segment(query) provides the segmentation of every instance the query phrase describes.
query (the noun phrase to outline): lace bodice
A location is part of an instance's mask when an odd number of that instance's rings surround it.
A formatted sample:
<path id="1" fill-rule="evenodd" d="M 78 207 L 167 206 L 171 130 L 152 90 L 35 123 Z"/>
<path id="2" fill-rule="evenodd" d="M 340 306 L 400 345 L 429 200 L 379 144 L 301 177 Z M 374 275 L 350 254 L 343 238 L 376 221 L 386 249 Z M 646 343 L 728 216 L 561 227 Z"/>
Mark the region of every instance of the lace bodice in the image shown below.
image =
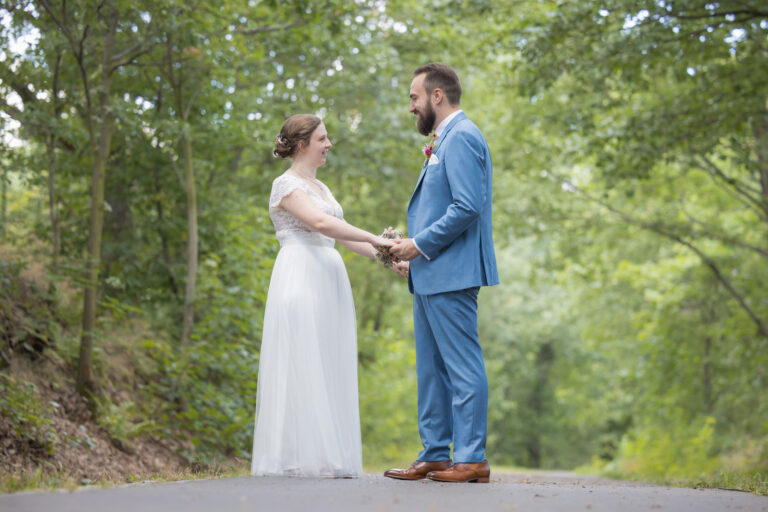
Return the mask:
<path id="1" fill-rule="evenodd" d="M 318 208 L 327 214 L 343 220 L 343 211 L 341 206 L 335 199 L 329 188 L 319 180 L 315 180 L 323 191 L 326 197 L 322 197 L 310 185 L 300 178 L 289 174 L 282 174 L 273 181 L 269 204 L 269 214 L 276 231 L 276 236 L 281 245 L 291 240 L 300 240 L 319 243 L 332 246 L 335 240 L 313 230 L 291 214 L 278 206 L 283 198 L 298 188 L 308 194 Z"/>

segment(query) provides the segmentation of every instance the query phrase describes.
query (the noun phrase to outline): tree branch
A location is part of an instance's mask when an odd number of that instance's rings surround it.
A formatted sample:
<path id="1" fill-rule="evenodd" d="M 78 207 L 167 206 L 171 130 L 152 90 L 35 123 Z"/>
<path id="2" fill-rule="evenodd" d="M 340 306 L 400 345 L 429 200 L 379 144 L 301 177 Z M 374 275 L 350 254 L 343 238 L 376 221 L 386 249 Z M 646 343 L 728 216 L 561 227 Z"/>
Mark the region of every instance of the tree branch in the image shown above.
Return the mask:
<path id="1" fill-rule="evenodd" d="M 252 29 L 237 29 L 236 32 L 242 35 L 252 35 L 287 30 L 307 25 L 308 21 L 304 20 L 300 20 L 295 22 L 283 25 L 273 26 L 268 26 L 260 27 Z"/>
<path id="2" fill-rule="evenodd" d="M 44 10 L 50 15 L 54 22 L 56 24 L 70 44 L 73 51 L 77 52 L 77 45 L 73 35 L 66 24 L 60 19 L 56 15 L 53 10 L 51 6 L 47 0 L 36 0 Z"/>
<path id="3" fill-rule="evenodd" d="M 199 81 L 198 86 L 195 90 L 190 98 L 187 103 L 187 105 L 183 113 L 182 121 L 187 122 L 189 115 L 195 99 L 201 91 L 203 87 L 203 81 Z"/>
<path id="4" fill-rule="evenodd" d="M 33 104 L 38 101 L 34 93 L 28 89 L 28 87 L 24 84 L 20 83 L 14 79 L 11 79 L 10 84 L 11 88 L 19 95 L 25 105 L 28 104 Z"/>
<path id="5" fill-rule="evenodd" d="M 0 98 L 0 109 L 12 118 L 17 121 L 22 122 L 23 118 L 23 112 L 18 108 L 7 103 L 4 98 Z"/>
<path id="6" fill-rule="evenodd" d="M 152 42 L 156 33 L 153 25 L 150 26 L 149 34 L 142 40 L 137 42 L 112 56 L 111 61 L 111 70 L 113 71 L 119 68 L 119 67 L 133 63 L 134 60 L 150 51 L 156 43 Z"/>
<path id="7" fill-rule="evenodd" d="M 732 189 L 732 191 L 742 197 L 745 201 L 751 205 L 750 209 L 756 209 L 760 216 L 768 220 L 768 206 L 760 198 L 753 195 L 744 184 L 740 184 L 739 181 L 726 175 L 724 172 L 705 155 L 698 155 L 698 157 L 706 165 L 698 165 L 711 175 L 718 178 Z"/>
<path id="8" fill-rule="evenodd" d="M 739 240 L 735 238 L 712 231 L 710 226 L 707 226 L 703 223 L 692 217 L 689 213 L 684 211 L 685 215 L 690 219 L 692 223 L 701 225 L 709 229 L 705 230 L 689 230 L 689 235 L 695 237 L 701 237 L 721 241 L 731 246 L 736 247 L 754 252 L 768 260 L 768 250 Z"/>
<path id="9" fill-rule="evenodd" d="M 589 200 L 598 204 L 616 215 L 629 224 L 635 225 L 642 228 L 674 241 L 686 247 L 697 255 L 704 265 L 710 268 L 716 279 L 723 285 L 756 325 L 758 334 L 768 339 L 768 327 L 750 307 L 743 296 L 736 290 L 734 286 L 722 273 L 716 262 L 691 242 L 674 233 L 669 232 L 660 225 L 637 219 L 602 200 L 595 197 L 566 180 L 559 180 L 570 189 Z"/>
<path id="10" fill-rule="evenodd" d="M 118 62 L 134 52 L 140 52 L 145 48 L 144 41 L 140 41 L 130 46 L 118 53 L 114 54 L 111 58 L 111 62 Z"/>
<path id="11" fill-rule="evenodd" d="M 172 153 L 167 153 L 172 164 L 174 170 L 181 185 L 182 189 L 185 189 L 186 187 L 182 173 L 176 161 L 178 157 L 175 152 L 170 152 Z"/>
<path id="12" fill-rule="evenodd" d="M 768 16 L 768 11 L 762 11 L 751 9 L 742 9 L 738 10 L 734 10 L 725 12 L 717 12 L 695 15 L 673 14 L 667 14 L 671 17 L 683 20 L 695 20 L 713 18 L 724 18 L 729 15 L 737 16 L 738 15 L 744 15 L 749 17 L 744 19 L 746 20 Z"/>
<path id="13" fill-rule="evenodd" d="M 699 165 L 694 166 L 701 169 L 709 176 L 713 183 L 734 199 L 741 203 L 746 208 L 759 217 L 762 216 L 762 212 L 752 204 L 747 201 L 734 190 L 721 180 L 708 169 Z"/>

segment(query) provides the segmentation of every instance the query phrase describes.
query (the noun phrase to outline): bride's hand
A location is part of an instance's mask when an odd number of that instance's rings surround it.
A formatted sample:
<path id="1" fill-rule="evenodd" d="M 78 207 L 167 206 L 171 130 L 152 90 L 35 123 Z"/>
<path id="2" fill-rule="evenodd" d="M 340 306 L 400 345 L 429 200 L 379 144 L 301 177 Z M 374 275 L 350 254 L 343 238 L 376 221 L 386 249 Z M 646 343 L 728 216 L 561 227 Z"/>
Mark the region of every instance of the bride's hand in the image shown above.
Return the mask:
<path id="1" fill-rule="evenodd" d="M 391 269 L 401 277 L 407 280 L 409 271 L 409 261 L 399 261 L 394 263 Z"/>
<path id="2" fill-rule="evenodd" d="M 389 248 L 393 246 L 394 242 L 390 239 L 385 238 L 381 237 L 375 237 L 373 241 L 370 243 L 376 248 Z"/>

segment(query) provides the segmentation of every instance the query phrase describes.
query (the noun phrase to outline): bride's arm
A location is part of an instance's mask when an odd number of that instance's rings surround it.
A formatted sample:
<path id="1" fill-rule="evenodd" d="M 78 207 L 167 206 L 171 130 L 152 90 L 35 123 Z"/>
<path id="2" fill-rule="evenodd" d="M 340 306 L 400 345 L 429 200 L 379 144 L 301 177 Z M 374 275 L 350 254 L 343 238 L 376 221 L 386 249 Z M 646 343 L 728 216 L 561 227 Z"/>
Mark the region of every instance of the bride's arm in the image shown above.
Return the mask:
<path id="1" fill-rule="evenodd" d="M 342 240 L 336 240 L 340 243 L 355 253 L 369 258 L 375 261 L 375 249 L 371 244 L 364 242 L 353 242 Z M 406 261 L 401 261 L 396 263 L 390 268 L 393 272 L 406 279 L 409 268 L 409 263 Z"/>
<path id="2" fill-rule="evenodd" d="M 345 240 L 336 240 L 340 243 L 353 252 L 362 256 L 375 260 L 375 249 L 373 245 L 367 242 L 357 242 Z"/>
<path id="3" fill-rule="evenodd" d="M 375 247 L 383 246 L 388 247 L 392 245 L 391 240 L 376 236 L 368 232 L 351 225 L 344 221 L 325 213 L 315 205 L 311 198 L 304 191 L 296 189 L 282 199 L 279 205 L 310 228 L 338 241 L 353 242 L 365 242 Z"/>

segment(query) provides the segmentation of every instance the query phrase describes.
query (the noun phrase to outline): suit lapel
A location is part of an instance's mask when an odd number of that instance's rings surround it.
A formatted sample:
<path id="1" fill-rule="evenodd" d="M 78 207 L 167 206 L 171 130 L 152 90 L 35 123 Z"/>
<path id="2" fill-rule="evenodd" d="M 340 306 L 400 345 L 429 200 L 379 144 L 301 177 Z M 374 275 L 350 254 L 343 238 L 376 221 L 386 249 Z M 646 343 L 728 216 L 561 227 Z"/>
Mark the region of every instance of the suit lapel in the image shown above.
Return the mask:
<path id="1" fill-rule="evenodd" d="M 425 162 L 420 173 L 420 175 L 417 181 L 416 188 L 415 186 L 414 192 L 417 190 L 421 183 L 426 172 L 428 165 L 429 159 L 425 159 Z"/>
<path id="2" fill-rule="evenodd" d="M 442 143 L 446 138 L 451 129 L 462 120 L 467 119 L 465 112 L 461 112 L 453 118 L 448 124 L 439 138 L 437 147 L 434 153 L 435 155 L 437 151 L 442 145 Z M 427 158 L 422 169 L 410 201 L 409 206 L 416 194 L 422 182 L 427 170 L 429 159 Z"/>

